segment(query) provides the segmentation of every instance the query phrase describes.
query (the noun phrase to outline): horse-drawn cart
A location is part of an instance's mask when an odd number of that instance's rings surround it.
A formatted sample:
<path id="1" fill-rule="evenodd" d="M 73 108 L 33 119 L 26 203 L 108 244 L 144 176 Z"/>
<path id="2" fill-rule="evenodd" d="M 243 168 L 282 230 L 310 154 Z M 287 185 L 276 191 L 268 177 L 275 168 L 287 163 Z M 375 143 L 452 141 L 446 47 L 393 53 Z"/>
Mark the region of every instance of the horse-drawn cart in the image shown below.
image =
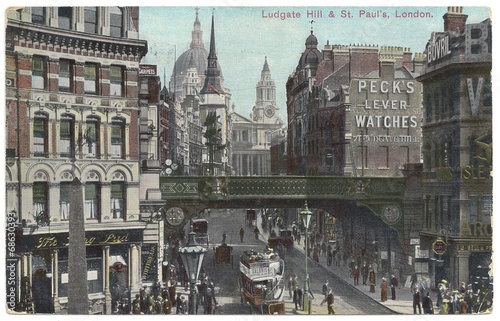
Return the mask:
<path id="1" fill-rule="evenodd" d="M 245 252 L 240 261 L 240 280 L 239 280 L 241 295 L 241 304 L 247 303 L 251 306 L 251 310 L 256 307 L 263 314 L 285 314 L 283 297 L 284 285 L 283 279 L 284 273 L 284 261 L 278 255 L 269 251 L 265 253 L 251 252 Z"/>

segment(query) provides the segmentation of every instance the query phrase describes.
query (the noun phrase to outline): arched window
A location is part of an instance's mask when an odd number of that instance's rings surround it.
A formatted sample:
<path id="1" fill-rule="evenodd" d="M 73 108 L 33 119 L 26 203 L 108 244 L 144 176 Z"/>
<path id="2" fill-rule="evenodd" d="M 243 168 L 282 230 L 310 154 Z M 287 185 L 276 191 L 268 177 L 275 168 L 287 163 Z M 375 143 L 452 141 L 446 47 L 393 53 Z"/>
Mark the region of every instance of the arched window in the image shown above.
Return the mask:
<path id="1" fill-rule="evenodd" d="M 84 151 L 87 157 L 93 157 L 100 158 L 100 119 L 97 117 L 91 116 L 86 119 L 85 131 L 83 136 L 84 140 Z"/>
<path id="2" fill-rule="evenodd" d="M 75 146 L 74 119 L 72 115 L 66 114 L 62 114 L 60 122 L 60 134 L 59 141 L 60 157 L 67 157 L 72 158 L 75 154 Z"/>
<path id="3" fill-rule="evenodd" d="M 118 7 L 110 7 L 109 11 L 110 13 L 110 36 L 115 37 L 122 37 L 123 35 L 123 17 L 122 10 Z"/>
<path id="4" fill-rule="evenodd" d="M 48 116 L 44 113 L 36 113 L 34 118 L 33 133 L 33 153 L 35 157 L 48 157 Z"/>
<path id="5" fill-rule="evenodd" d="M 111 156 L 114 157 L 125 158 L 125 120 L 117 117 L 112 119 L 111 128 Z"/>
<path id="6" fill-rule="evenodd" d="M 126 211 L 126 192 L 125 177 L 123 173 L 119 172 L 115 172 L 113 175 L 111 185 L 111 204 L 112 218 L 117 219 L 124 218 Z"/>

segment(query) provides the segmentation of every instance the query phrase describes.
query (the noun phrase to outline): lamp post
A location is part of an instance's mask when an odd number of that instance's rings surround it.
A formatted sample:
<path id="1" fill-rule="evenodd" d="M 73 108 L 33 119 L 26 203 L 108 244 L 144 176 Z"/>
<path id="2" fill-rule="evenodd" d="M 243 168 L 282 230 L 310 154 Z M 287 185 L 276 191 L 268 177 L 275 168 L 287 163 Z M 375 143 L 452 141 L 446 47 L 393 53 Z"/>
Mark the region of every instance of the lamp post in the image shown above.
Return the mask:
<path id="1" fill-rule="evenodd" d="M 189 278 L 190 285 L 189 302 L 189 314 L 195 314 L 195 292 L 196 294 L 195 286 L 202 264 L 204 256 L 207 250 L 196 242 L 195 237 L 196 233 L 191 231 L 188 236 L 188 241 L 186 246 L 179 249 L 179 254 L 181 258 Z"/>
<path id="2" fill-rule="evenodd" d="M 309 297 L 309 291 L 308 268 L 308 229 L 312 213 L 308 208 L 307 200 L 305 202 L 304 209 L 300 212 L 305 228 L 305 270 L 304 291 L 303 295 L 304 301 L 303 308 L 305 311 L 307 306 L 308 314 L 311 313 L 309 305 L 310 304 Z"/>

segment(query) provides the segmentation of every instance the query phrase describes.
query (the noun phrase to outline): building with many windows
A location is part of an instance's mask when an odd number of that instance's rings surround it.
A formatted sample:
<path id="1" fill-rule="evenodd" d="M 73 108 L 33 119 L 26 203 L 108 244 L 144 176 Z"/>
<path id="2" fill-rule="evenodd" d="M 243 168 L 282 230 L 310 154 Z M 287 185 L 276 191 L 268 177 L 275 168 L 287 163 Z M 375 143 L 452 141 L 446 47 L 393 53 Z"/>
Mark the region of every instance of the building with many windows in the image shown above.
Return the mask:
<path id="1" fill-rule="evenodd" d="M 78 208 L 83 207 L 87 255 L 87 283 L 92 312 L 111 313 L 112 305 L 120 298 L 139 293 L 141 272 L 140 255 L 145 223 L 140 223 L 139 198 L 139 163 L 140 157 L 139 124 L 139 63 L 147 52 L 147 45 L 138 35 L 139 7 L 25 7 L 17 10 L 8 10 L 6 30 L 6 134 L 7 159 L 6 174 L 6 210 L 14 215 L 19 226 L 16 245 L 17 263 L 20 282 L 16 298 L 20 303 L 30 295 L 34 300 L 36 312 L 58 311 L 66 306 L 68 293 L 68 237 L 70 226 L 69 218 Z M 71 185 L 75 179 L 81 183 L 80 189 L 84 204 L 74 204 Z"/>
<path id="2" fill-rule="evenodd" d="M 492 36 L 490 18 L 476 24 L 466 24 L 467 16 L 461 7 L 448 7 L 448 11 L 444 16 L 444 29 L 432 33 L 426 47 L 427 58 L 424 65 L 424 73 L 417 79 L 423 84 L 424 118 L 422 129 L 423 143 L 423 228 L 420 234 L 421 270 L 427 271 L 436 284 L 445 278 L 456 289 L 462 281 L 472 285 L 475 292 L 483 282 L 486 287 L 489 283 L 488 271 L 492 262 L 492 169 L 492 85 L 491 81 L 492 59 Z"/>

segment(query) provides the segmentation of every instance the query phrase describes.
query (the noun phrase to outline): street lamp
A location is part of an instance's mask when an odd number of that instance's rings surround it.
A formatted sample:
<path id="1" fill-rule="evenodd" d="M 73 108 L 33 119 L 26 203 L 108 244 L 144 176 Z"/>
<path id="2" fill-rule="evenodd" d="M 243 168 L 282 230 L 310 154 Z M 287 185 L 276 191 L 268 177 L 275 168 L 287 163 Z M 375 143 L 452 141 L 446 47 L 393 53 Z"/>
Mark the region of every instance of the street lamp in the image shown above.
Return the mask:
<path id="1" fill-rule="evenodd" d="M 189 302 L 189 314 L 195 314 L 195 295 L 196 293 L 195 286 L 202 264 L 204 256 L 207 250 L 196 242 L 195 237 L 196 233 L 191 231 L 188 236 L 188 241 L 185 247 L 179 248 L 179 253 L 189 278 L 190 285 Z"/>
<path id="2" fill-rule="evenodd" d="M 312 214 L 308 207 L 307 201 L 305 201 L 304 209 L 299 213 L 302 218 L 305 228 L 305 270 L 304 291 L 303 295 L 304 299 L 303 309 L 305 310 L 308 306 L 308 314 L 312 313 L 311 312 L 309 306 L 309 291 L 308 268 L 308 229 Z"/>

